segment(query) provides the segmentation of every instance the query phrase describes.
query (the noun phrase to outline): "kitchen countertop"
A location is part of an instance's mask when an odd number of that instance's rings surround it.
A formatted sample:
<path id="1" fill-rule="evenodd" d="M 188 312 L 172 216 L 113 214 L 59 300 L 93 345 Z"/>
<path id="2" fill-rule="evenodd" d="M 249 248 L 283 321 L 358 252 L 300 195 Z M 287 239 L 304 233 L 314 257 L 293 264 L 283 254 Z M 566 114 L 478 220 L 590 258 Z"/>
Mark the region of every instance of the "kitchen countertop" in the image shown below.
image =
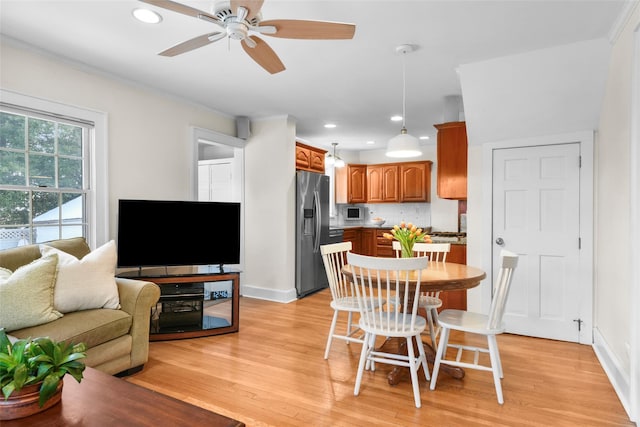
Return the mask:
<path id="1" fill-rule="evenodd" d="M 390 230 L 394 225 L 383 224 L 382 226 L 378 226 L 371 224 L 359 224 L 357 225 L 331 225 L 329 229 L 344 229 L 342 230 L 351 229 L 383 229 Z M 467 241 L 467 237 L 453 236 L 435 236 L 430 234 L 433 243 L 449 243 L 457 245 L 466 245 Z M 454 234 L 456 233 L 450 232 L 442 232 L 448 234 Z M 434 232 L 432 233 L 436 234 L 439 232 Z M 428 228 L 426 227 L 418 227 L 421 228 Z"/>

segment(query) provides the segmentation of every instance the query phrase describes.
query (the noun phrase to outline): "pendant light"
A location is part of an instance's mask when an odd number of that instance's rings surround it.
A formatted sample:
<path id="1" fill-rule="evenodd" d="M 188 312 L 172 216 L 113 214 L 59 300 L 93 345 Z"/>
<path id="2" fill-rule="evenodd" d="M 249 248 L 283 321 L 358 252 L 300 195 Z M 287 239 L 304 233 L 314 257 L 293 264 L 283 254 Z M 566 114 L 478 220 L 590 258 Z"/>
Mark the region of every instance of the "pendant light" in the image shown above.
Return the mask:
<path id="1" fill-rule="evenodd" d="M 405 60 L 404 56 L 414 50 L 414 46 L 406 44 L 396 47 L 396 52 L 402 54 L 403 64 L 403 97 L 402 128 L 400 134 L 389 140 L 386 153 L 386 157 L 404 158 L 420 156 L 422 152 L 420 148 L 418 139 L 408 133 L 405 125 L 406 111 L 406 79 Z"/>
<path id="2" fill-rule="evenodd" d="M 332 165 L 336 168 L 340 168 L 345 166 L 345 162 L 339 157 L 336 154 L 336 146 L 338 145 L 337 141 L 332 143 L 333 149 L 333 154 L 330 153 L 325 160 L 325 164 Z"/>

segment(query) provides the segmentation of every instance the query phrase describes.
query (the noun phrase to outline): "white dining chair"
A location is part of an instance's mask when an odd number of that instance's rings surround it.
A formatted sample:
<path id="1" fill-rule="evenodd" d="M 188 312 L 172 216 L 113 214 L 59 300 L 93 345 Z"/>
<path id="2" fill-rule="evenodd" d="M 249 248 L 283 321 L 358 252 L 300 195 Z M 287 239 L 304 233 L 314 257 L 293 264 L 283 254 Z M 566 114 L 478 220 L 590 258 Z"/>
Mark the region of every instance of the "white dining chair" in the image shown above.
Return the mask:
<path id="1" fill-rule="evenodd" d="M 488 315 L 460 310 L 447 309 L 442 311 L 439 316 L 439 322 L 442 329 L 429 389 L 434 390 L 436 385 L 440 365 L 445 364 L 465 368 L 490 371 L 493 375 L 497 399 L 500 404 L 504 402 L 501 384 L 503 372 L 496 336 L 504 332 L 505 328 L 502 320 L 513 276 L 518 260 L 518 255 L 502 249 L 501 254 L 501 268 L 497 277 L 489 313 Z M 462 331 L 466 333 L 482 335 L 487 337 L 488 347 L 482 347 L 449 343 L 450 330 Z M 473 351 L 473 362 L 463 361 L 463 351 Z M 480 353 L 489 353 L 489 365 L 480 363 Z M 447 348 L 457 349 L 454 358 L 447 358 Z"/>
<path id="2" fill-rule="evenodd" d="M 341 243 L 328 244 L 320 246 L 321 253 L 332 296 L 332 300 L 330 305 L 334 312 L 325 349 L 324 358 L 328 359 L 332 342 L 334 338 L 340 339 L 346 341 L 348 345 L 351 342 L 363 343 L 364 332 L 353 325 L 353 314 L 359 312 L 357 301 L 353 285 L 350 281 L 346 279 L 341 271 L 342 267 L 346 264 L 346 253 L 352 250 L 352 242 L 339 242 Z M 342 311 L 347 313 L 347 325 L 345 333 L 336 333 L 336 327 L 339 315 Z"/>
<path id="3" fill-rule="evenodd" d="M 385 258 L 365 256 L 347 252 L 347 259 L 354 283 L 360 314 L 359 326 L 365 333 L 354 389 L 354 396 L 359 394 L 365 367 L 370 366 L 370 371 L 375 371 L 375 362 L 407 367 L 410 369 L 415 405 L 418 409 L 421 405 L 418 377 L 418 370 L 422 366 L 427 382 L 430 378 L 425 352 L 420 333 L 426 329 L 426 319 L 417 314 L 419 297 L 421 270 L 427 267 L 428 261 L 427 257 L 403 258 Z M 376 348 L 376 340 L 378 336 L 393 338 L 405 338 L 407 355 L 385 351 L 384 347 Z M 400 303 L 391 308 L 383 302 L 397 299 Z M 414 345 L 418 350 L 418 355 L 415 354 Z"/>
<path id="4" fill-rule="evenodd" d="M 441 291 L 433 292 L 426 292 L 422 291 L 418 306 L 425 309 L 429 333 L 433 349 L 437 348 L 437 336 L 440 329 L 438 322 L 438 309 L 442 306 L 443 302 L 439 297 Z M 427 256 L 430 261 L 441 262 L 446 262 L 447 255 L 451 249 L 451 243 L 426 243 L 416 242 L 413 247 L 414 255 L 422 257 Z M 401 246 L 399 241 L 393 241 L 392 246 L 397 257 L 401 257 Z"/>

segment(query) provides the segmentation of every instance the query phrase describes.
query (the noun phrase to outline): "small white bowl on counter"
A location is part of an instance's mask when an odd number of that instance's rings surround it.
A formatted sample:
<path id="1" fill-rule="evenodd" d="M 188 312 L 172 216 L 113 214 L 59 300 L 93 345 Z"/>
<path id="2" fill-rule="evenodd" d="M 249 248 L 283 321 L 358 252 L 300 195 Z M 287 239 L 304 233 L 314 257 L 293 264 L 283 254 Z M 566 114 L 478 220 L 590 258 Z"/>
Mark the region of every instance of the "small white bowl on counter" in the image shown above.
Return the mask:
<path id="1" fill-rule="evenodd" d="M 387 221 L 383 219 L 378 219 L 380 220 L 371 220 L 371 224 L 377 226 L 381 226 Z"/>

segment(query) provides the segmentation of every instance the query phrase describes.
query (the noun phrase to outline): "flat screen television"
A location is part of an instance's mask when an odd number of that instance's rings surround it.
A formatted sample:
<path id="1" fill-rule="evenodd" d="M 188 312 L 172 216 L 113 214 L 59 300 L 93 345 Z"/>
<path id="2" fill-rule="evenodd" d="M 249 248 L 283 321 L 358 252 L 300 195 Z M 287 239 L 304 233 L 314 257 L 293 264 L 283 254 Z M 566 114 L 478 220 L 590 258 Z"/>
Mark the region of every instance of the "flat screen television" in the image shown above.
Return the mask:
<path id="1" fill-rule="evenodd" d="M 227 202 L 149 200 L 140 200 L 120 199 L 118 217 L 118 267 L 139 267 L 218 265 L 240 264 L 240 203 Z"/>

